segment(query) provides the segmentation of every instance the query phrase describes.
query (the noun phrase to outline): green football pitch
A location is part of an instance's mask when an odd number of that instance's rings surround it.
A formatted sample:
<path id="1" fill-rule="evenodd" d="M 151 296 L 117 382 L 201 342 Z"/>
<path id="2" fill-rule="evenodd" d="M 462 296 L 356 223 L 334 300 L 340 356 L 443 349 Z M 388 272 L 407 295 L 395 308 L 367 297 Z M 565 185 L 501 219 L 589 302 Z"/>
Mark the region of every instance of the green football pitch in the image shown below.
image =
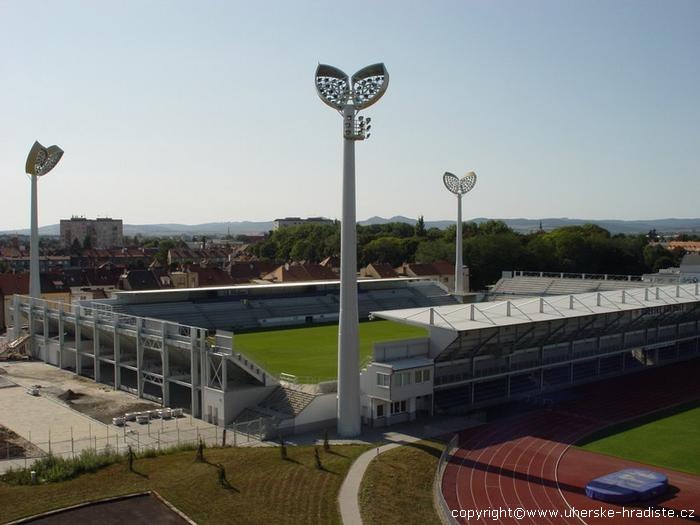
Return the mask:
<path id="1" fill-rule="evenodd" d="M 664 467 L 700 475 L 700 406 L 695 403 L 685 405 L 631 422 L 605 430 L 579 444 L 583 449 L 656 466 Z"/>
<path id="2" fill-rule="evenodd" d="M 287 373 L 302 377 L 310 377 L 322 379 L 332 379 L 337 377 L 337 325 L 325 325 L 327 326 L 307 327 L 240 334 L 234 335 L 234 350 L 244 354 L 274 374 Z M 374 343 L 395 340 L 427 336 L 427 331 L 422 328 L 382 320 L 360 323 L 359 329 L 360 339 L 360 362 L 371 355 Z"/>

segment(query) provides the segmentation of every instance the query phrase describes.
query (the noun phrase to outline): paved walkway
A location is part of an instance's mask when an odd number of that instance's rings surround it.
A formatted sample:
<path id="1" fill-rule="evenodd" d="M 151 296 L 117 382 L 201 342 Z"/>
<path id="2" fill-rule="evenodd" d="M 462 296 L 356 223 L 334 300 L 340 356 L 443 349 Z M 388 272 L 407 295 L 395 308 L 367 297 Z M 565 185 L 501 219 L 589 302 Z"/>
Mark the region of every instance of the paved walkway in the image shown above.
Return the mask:
<path id="1" fill-rule="evenodd" d="M 435 419 L 428 422 L 417 422 L 389 427 L 382 432 L 378 429 L 373 429 L 362 435 L 363 441 L 375 442 L 388 441 L 388 443 L 372 449 L 358 457 L 351 467 L 341 487 L 338 498 L 342 521 L 344 525 L 362 525 L 359 501 L 359 492 L 363 476 L 371 461 L 380 454 L 404 444 L 416 442 L 423 439 L 452 434 L 469 427 L 481 424 L 481 422 L 461 416 L 442 419 Z"/>

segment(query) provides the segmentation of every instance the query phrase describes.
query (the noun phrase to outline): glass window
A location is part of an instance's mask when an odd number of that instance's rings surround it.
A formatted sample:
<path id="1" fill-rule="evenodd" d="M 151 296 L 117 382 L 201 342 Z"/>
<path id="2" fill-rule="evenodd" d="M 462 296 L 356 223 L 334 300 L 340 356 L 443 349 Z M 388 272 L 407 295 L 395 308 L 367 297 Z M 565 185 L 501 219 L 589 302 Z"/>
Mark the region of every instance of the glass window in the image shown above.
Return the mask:
<path id="1" fill-rule="evenodd" d="M 385 387 L 389 387 L 390 381 L 390 376 L 389 374 L 381 373 L 377 373 L 377 385 L 380 386 Z"/>
<path id="2" fill-rule="evenodd" d="M 403 386 L 411 384 L 411 373 L 409 372 L 400 372 L 395 374 L 394 374 L 396 379 L 395 380 L 395 386 Z"/>
<path id="3" fill-rule="evenodd" d="M 414 376 L 414 383 L 421 383 L 422 381 L 422 371 L 420 370 L 416 370 Z"/>
<path id="4" fill-rule="evenodd" d="M 377 417 L 384 417 L 384 404 L 382 403 L 383 404 L 378 404 L 376 408 Z"/>
<path id="5" fill-rule="evenodd" d="M 390 404 L 392 416 L 393 415 L 401 413 L 406 412 L 406 400 L 402 400 L 404 401 L 396 401 Z"/>
<path id="6" fill-rule="evenodd" d="M 429 382 L 431 377 L 431 370 L 429 369 L 424 369 L 423 372 L 423 381 L 425 382 Z"/>

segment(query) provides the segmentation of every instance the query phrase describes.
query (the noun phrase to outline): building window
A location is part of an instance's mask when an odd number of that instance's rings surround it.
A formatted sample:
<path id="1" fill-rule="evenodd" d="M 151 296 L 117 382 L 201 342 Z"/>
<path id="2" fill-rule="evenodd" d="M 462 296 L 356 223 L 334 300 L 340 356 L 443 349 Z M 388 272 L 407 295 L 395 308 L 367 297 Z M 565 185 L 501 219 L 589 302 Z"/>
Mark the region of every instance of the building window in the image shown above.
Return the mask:
<path id="1" fill-rule="evenodd" d="M 390 385 L 390 376 L 389 374 L 381 373 L 377 373 L 377 385 L 383 387 L 387 387 L 387 389 Z"/>
<path id="2" fill-rule="evenodd" d="M 431 379 L 431 370 L 429 369 L 424 369 L 423 372 L 423 382 L 429 382 Z"/>
<path id="3" fill-rule="evenodd" d="M 384 405 L 385 404 L 381 403 L 377 405 L 376 409 L 376 413 L 377 417 L 384 417 Z"/>
<path id="4" fill-rule="evenodd" d="M 396 401 L 391 404 L 391 411 L 392 415 L 394 415 L 406 412 L 406 400 L 402 400 L 404 401 Z"/>
<path id="5" fill-rule="evenodd" d="M 411 372 L 400 372 L 394 374 L 395 379 L 393 384 L 397 387 L 405 386 L 411 384 Z"/>
<path id="6" fill-rule="evenodd" d="M 414 374 L 414 383 L 421 383 L 422 381 L 422 371 L 420 370 L 416 370 Z"/>

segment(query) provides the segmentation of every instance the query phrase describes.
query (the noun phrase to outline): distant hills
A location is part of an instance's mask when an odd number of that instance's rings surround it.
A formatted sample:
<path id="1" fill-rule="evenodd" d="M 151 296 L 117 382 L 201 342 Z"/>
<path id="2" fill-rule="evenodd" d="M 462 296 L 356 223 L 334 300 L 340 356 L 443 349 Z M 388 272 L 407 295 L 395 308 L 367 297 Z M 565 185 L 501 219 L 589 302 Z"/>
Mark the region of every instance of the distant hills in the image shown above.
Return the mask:
<path id="1" fill-rule="evenodd" d="M 523 218 L 501 219 L 514 230 L 525 233 L 537 230 L 541 221 L 544 230 L 550 230 L 566 226 L 582 225 L 588 223 L 596 224 L 612 233 L 623 233 L 627 234 L 646 233 L 654 228 L 659 233 L 700 233 L 700 219 L 679 219 L 671 218 L 647 220 L 599 220 L 556 218 L 528 219 Z M 124 223 L 124 234 L 131 236 L 138 234 L 146 236 L 211 235 L 259 234 L 272 230 L 272 221 L 240 221 L 236 222 L 216 222 L 192 225 L 172 223 L 136 225 Z M 385 224 L 395 221 L 414 225 L 417 219 L 403 216 L 396 216 L 389 218 L 375 216 L 358 223 L 363 225 Z M 436 227 L 442 229 L 454 224 L 454 220 L 425 221 L 426 228 Z M 59 224 L 40 227 L 40 235 L 59 236 Z M 5 235 L 11 234 L 28 235 L 29 229 L 1 231 Z M 470 220 L 480 223 L 490 219 L 479 217 Z"/>

